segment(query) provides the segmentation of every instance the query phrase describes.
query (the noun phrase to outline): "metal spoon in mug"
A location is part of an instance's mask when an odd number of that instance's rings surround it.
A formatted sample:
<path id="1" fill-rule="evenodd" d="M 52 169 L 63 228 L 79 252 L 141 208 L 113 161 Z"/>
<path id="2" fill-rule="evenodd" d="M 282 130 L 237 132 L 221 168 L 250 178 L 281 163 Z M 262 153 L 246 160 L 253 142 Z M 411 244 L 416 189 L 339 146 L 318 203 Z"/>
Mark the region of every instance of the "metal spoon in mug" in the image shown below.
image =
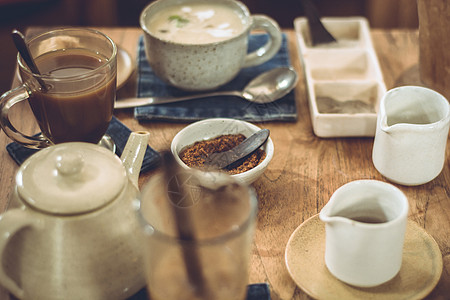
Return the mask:
<path id="1" fill-rule="evenodd" d="M 242 91 L 223 91 L 207 93 L 196 95 L 191 95 L 183 97 L 170 98 L 162 97 L 132 98 L 123 99 L 115 101 L 115 109 L 121 109 L 147 105 L 151 105 L 177 102 L 215 96 L 237 96 L 245 99 L 251 102 L 258 103 L 269 103 L 278 100 L 290 92 L 296 85 L 298 78 L 296 71 L 289 67 L 278 67 L 263 73 L 256 77 L 247 84 Z"/>
<path id="2" fill-rule="evenodd" d="M 14 29 L 11 34 L 12 37 L 15 45 L 18 51 L 32 73 L 37 75 L 41 75 L 41 74 L 35 63 L 27 45 L 25 41 L 25 38 L 23 34 L 19 31 L 15 29 Z M 48 90 L 45 84 L 41 78 L 37 77 L 34 78 L 39 82 L 39 83 L 43 91 L 44 91 Z"/>

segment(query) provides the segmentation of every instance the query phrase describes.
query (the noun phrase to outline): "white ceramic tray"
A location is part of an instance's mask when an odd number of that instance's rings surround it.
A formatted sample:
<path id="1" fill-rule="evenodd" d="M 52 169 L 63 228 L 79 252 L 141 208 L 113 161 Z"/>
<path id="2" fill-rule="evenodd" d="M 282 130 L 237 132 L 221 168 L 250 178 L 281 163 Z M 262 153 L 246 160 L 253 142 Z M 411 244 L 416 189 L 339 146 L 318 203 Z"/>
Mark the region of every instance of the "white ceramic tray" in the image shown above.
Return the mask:
<path id="1" fill-rule="evenodd" d="M 322 18 L 323 24 L 338 41 L 337 43 L 312 46 L 307 19 L 302 17 L 295 19 L 294 24 L 298 45 L 299 53 L 303 67 L 308 92 L 310 113 L 314 132 L 318 137 L 328 137 L 375 136 L 376 120 L 379 102 L 386 90 L 379 63 L 372 44 L 368 21 L 362 17 L 330 17 Z"/>

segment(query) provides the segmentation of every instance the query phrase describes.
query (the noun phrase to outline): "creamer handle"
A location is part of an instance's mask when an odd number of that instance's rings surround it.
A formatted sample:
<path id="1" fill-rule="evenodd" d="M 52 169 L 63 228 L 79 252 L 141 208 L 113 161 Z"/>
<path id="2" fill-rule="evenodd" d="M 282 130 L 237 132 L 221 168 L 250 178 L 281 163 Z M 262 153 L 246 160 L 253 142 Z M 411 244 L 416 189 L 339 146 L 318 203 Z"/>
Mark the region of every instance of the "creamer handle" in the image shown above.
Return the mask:
<path id="1" fill-rule="evenodd" d="M 14 235 L 21 230 L 27 227 L 33 227 L 38 226 L 39 222 L 35 217 L 26 211 L 21 209 L 13 209 L 3 213 L 0 217 L 0 257 L 3 257 L 6 248 L 9 242 Z M 0 264 L 0 284 L 8 290 L 15 296 L 20 299 L 22 299 L 24 295 L 24 290 L 18 286 L 18 284 L 6 274 L 6 271 L 3 264 Z"/>

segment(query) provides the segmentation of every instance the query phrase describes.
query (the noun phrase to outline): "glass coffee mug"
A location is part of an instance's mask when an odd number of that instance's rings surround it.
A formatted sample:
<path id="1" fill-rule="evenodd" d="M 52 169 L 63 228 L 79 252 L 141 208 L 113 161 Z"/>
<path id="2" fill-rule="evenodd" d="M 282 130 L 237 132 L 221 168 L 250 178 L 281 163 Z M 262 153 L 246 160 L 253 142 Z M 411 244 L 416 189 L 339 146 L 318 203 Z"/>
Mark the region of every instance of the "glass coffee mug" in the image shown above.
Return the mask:
<path id="1" fill-rule="evenodd" d="M 50 31 L 37 36 L 27 42 L 29 48 L 39 70 L 42 75 L 32 73 L 20 55 L 17 58 L 19 73 L 22 80 L 22 85 L 2 95 L 0 99 L 0 125 L 9 138 L 29 148 L 41 149 L 53 144 L 76 141 L 94 143 L 98 143 L 105 134 L 113 115 L 116 92 L 117 62 L 117 48 L 115 44 L 109 37 L 98 31 L 85 28 L 67 28 Z M 42 133 L 38 136 L 28 136 L 18 131 L 11 123 L 9 116 L 9 111 L 12 106 L 27 99 Z"/>
<path id="2" fill-rule="evenodd" d="M 195 177 L 201 173 L 194 174 L 186 171 L 191 176 L 185 180 L 176 175 L 170 180 L 187 187 L 189 196 L 179 198 L 177 202 L 167 196 L 172 192 L 163 176 L 154 175 L 142 191 L 138 214 L 144 230 L 145 238 L 144 257 L 148 291 L 152 300 L 200 300 L 245 299 L 247 289 L 249 260 L 253 238 L 257 208 L 257 200 L 254 191 L 248 187 L 234 181 L 231 176 L 224 174 L 215 174 L 210 177 Z M 193 234 L 187 237 L 186 231 Z"/>

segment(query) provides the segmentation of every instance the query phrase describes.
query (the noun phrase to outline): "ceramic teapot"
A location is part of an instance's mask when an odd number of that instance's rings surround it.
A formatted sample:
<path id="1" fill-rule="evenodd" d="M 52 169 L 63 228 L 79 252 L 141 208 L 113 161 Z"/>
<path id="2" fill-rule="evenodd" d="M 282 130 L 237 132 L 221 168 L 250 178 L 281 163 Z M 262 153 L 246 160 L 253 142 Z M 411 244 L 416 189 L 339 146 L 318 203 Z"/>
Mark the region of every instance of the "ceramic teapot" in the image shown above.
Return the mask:
<path id="1" fill-rule="evenodd" d="M 16 175 L 16 185 L 13 193 L 12 207 L 0 217 L 0 255 L 4 263 L 0 267 L 0 283 L 19 299 L 124 299 L 134 294 L 146 284 L 142 267 L 142 238 L 133 204 L 139 193 L 137 181 L 148 141 L 149 132 L 137 132 L 131 134 L 120 159 L 110 151 L 97 145 L 77 142 L 60 144 L 41 150 L 30 157 L 22 164 Z"/>

